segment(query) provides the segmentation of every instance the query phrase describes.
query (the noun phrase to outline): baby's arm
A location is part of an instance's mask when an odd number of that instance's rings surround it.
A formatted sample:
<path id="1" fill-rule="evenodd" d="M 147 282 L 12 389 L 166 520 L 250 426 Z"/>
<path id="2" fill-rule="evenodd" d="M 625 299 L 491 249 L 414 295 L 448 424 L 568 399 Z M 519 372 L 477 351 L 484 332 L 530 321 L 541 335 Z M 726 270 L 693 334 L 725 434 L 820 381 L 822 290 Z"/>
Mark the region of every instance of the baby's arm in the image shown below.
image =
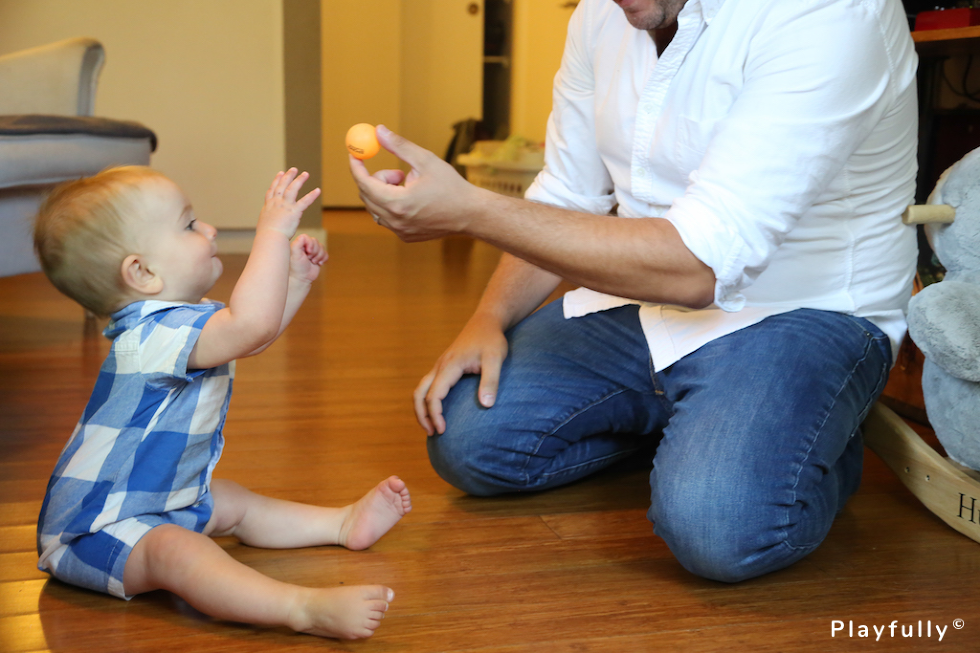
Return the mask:
<path id="1" fill-rule="evenodd" d="M 219 311 L 206 322 L 188 362 L 188 369 L 203 369 L 217 366 L 246 355 L 274 340 L 279 333 L 286 309 L 290 283 L 290 239 L 296 231 L 302 213 L 321 194 L 317 188 L 297 200 L 298 191 L 308 177 L 307 173 L 297 174 L 296 168 L 286 172 L 277 174 L 266 194 L 265 202 L 257 224 L 255 238 L 249 259 L 233 291 L 227 307 Z"/>
<path id="2" fill-rule="evenodd" d="M 324 247 L 314 238 L 305 234 L 301 234 L 293 240 L 290 250 L 290 270 L 287 294 L 284 311 L 278 332 L 274 338 L 248 354 L 248 356 L 257 354 L 269 347 L 287 328 L 308 294 L 312 283 L 319 275 L 320 267 L 328 258 Z"/>

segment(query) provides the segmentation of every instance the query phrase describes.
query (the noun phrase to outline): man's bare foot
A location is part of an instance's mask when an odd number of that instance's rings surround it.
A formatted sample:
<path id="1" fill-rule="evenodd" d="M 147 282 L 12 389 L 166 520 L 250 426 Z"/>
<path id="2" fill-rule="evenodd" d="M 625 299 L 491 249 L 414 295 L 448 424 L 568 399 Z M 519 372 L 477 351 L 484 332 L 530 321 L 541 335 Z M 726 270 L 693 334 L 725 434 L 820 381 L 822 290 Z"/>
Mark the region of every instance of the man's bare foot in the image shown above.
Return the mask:
<path id="1" fill-rule="evenodd" d="M 304 598 L 296 605 L 295 614 L 291 620 L 293 630 L 323 637 L 343 639 L 357 639 L 370 637 L 381 622 L 390 602 L 394 597 L 394 592 L 389 588 L 378 585 L 312 589 L 304 593 Z"/>
<path id="2" fill-rule="evenodd" d="M 345 517 L 341 526 L 338 543 L 352 550 L 361 550 L 370 547 L 405 515 L 411 510 L 411 501 L 408 489 L 403 481 L 396 476 L 392 476 L 380 483 L 357 502 L 345 508 L 349 511 Z"/>

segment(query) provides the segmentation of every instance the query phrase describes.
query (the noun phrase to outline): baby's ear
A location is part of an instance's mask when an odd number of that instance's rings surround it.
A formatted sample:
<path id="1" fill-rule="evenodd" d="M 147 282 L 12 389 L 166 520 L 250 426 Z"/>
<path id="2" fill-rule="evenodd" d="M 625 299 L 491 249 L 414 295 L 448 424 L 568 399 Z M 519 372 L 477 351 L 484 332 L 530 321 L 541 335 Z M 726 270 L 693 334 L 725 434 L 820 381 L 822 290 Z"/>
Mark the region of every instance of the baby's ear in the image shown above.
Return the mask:
<path id="1" fill-rule="evenodd" d="M 145 261 L 139 255 L 131 254 L 125 258 L 121 265 L 121 273 L 124 283 L 130 288 L 143 295 L 155 295 L 161 292 L 163 288 L 163 280 L 146 266 Z"/>

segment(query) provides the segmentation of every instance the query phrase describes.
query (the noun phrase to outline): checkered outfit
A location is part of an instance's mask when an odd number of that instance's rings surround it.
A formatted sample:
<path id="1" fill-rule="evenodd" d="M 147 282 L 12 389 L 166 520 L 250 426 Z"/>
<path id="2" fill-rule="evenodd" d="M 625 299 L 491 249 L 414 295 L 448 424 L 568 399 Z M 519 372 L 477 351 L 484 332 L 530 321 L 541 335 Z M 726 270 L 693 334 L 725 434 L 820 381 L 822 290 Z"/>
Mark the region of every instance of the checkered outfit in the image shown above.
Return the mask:
<path id="1" fill-rule="evenodd" d="M 209 490 L 212 472 L 223 447 L 222 431 L 232 389 L 234 362 L 206 370 L 187 370 L 187 362 L 205 323 L 223 305 L 216 303 L 189 304 L 155 301 L 136 302 L 115 313 L 103 334 L 113 341 L 110 354 L 102 367 L 88 405 L 60 457 L 48 485 L 38 524 L 38 567 L 63 581 L 128 599 L 122 585 L 124 565 L 134 545 L 154 526 L 172 523 L 201 533 L 212 515 L 213 503 Z"/>

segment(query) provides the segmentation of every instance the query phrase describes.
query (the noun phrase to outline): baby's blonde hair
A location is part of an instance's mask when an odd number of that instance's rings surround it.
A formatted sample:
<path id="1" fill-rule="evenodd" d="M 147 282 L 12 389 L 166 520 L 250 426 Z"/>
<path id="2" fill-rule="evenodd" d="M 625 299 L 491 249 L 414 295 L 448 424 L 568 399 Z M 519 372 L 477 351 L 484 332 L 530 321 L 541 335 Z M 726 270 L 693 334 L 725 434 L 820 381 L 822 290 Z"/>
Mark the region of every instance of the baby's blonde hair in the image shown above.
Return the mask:
<path id="1" fill-rule="evenodd" d="M 143 180 L 166 178 L 160 173 L 145 166 L 127 166 L 108 169 L 94 176 L 67 182 L 55 187 L 42 204 L 35 220 L 34 245 L 44 273 L 60 291 L 97 315 L 107 315 L 120 308 L 125 294 L 125 286 L 121 274 L 122 261 L 135 250 L 131 229 L 127 228 L 139 214 L 141 191 L 139 184 Z"/>

